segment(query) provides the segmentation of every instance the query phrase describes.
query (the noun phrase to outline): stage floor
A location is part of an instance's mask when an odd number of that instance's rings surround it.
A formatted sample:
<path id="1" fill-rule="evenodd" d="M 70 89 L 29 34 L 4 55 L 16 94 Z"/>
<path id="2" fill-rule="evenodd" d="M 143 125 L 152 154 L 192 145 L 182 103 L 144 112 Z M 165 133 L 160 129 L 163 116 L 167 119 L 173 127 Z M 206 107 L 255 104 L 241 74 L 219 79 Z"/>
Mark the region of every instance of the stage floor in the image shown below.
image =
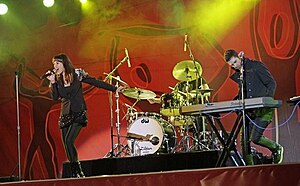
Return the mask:
<path id="1" fill-rule="evenodd" d="M 284 185 L 289 186 L 300 186 L 300 164 L 282 164 L 280 165 L 260 165 L 250 166 L 234 167 L 214 168 L 202 169 L 186 170 L 168 171 L 145 173 L 110 175 L 94 176 L 83 178 L 75 178 L 55 179 L 47 180 L 25 181 L 19 181 L 7 183 L 3 183 L 0 185 L 21 186 L 33 186 L 37 185 L 42 186 L 75 186 L 79 185 L 100 186 L 108 186 L 115 185 L 130 186 L 165 185 L 180 186 L 184 185 L 186 186 L 195 185 L 216 186 L 220 185 L 225 186 L 229 185 L 234 186 L 280 186 Z"/>

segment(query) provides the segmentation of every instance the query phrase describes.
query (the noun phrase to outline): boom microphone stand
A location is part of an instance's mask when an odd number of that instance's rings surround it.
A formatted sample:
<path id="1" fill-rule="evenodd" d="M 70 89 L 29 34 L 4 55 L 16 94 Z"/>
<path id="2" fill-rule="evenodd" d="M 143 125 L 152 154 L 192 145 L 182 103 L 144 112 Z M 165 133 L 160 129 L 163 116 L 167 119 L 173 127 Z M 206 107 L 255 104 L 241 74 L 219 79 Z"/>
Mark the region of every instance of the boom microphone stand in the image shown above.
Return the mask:
<path id="1" fill-rule="evenodd" d="M 114 142 L 113 136 L 114 138 L 113 129 L 113 120 L 112 103 L 112 94 L 109 94 L 110 100 L 110 112 L 111 118 L 110 122 L 111 134 L 111 148 L 110 157 L 115 157 L 114 150 L 117 146 L 119 152 L 120 148 L 120 130 L 119 107 L 119 101 L 118 103 L 119 98 L 118 91 L 116 94 L 117 106 L 115 107 L 117 107 L 116 111 L 117 115 L 117 120 L 116 124 L 117 130 L 118 143 L 115 147 Z M 107 75 L 104 80 L 105 82 L 108 79 L 110 79 L 110 84 L 111 82 L 111 78 L 113 73 L 129 58 L 127 54 L 116 67 L 108 74 Z M 118 85 L 118 80 L 117 82 L 117 87 Z"/>
<path id="2" fill-rule="evenodd" d="M 200 77 L 201 79 L 201 81 L 202 81 L 202 79 L 200 75 L 199 69 L 197 67 L 196 62 L 194 57 L 190 46 L 187 37 L 185 40 L 185 44 L 187 47 L 189 51 L 189 55 L 191 60 L 193 61 L 195 69 L 196 75 L 196 83 L 195 87 L 196 91 L 196 104 L 199 104 L 198 93 L 199 95 L 198 83 L 199 83 L 198 81 Z M 203 83 L 201 82 L 201 84 Z"/>
<path id="3" fill-rule="evenodd" d="M 189 55 L 191 60 L 193 61 L 195 69 L 196 75 L 195 90 L 196 88 L 196 104 L 199 104 L 199 78 L 201 81 L 201 86 L 203 82 L 203 81 L 200 75 L 199 69 L 197 67 L 196 62 L 194 57 L 189 43 L 187 37 L 187 35 L 185 35 L 185 41 L 184 39 L 185 45 L 187 47 L 189 51 Z M 206 141 L 206 129 L 205 124 L 204 117 L 202 117 L 202 124 L 203 140 Z M 196 129 L 196 132 L 198 140 L 200 140 L 200 138 L 199 129 Z M 197 116 L 196 121 L 198 123 L 198 127 L 200 125 L 199 123 L 199 119 Z M 201 101 L 202 99 L 202 105 L 204 102 L 203 97 L 202 95 Z"/>

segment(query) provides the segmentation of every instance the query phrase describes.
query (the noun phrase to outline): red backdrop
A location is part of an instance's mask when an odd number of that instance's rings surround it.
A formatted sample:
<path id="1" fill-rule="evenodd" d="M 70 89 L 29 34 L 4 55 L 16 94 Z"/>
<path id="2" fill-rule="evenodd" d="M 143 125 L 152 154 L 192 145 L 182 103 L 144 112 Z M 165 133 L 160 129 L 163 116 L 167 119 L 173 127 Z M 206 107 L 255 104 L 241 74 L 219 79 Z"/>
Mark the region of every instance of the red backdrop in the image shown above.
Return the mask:
<path id="1" fill-rule="evenodd" d="M 21 21 L 17 22 L 9 22 L 2 16 L 0 20 L 1 30 L 0 76 L 1 80 L 0 105 L 0 146 L 1 150 L 0 159 L 2 163 L 0 170 L 0 177 L 18 173 L 15 169 L 18 161 L 17 144 L 17 135 L 15 74 L 19 74 L 20 88 L 20 118 L 21 156 L 22 178 L 27 179 L 39 179 L 60 177 L 62 162 L 66 160 L 57 123 L 60 103 L 50 100 L 48 86 L 44 81 L 39 80 L 39 76 L 52 67 L 51 59 L 55 54 L 63 52 L 69 55 L 76 67 L 84 68 L 90 75 L 102 78 L 104 72 L 108 73 L 125 57 L 124 48 L 128 49 L 132 67 L 128 68 L 125 62 L 115 73 L 131 86 L 154 91 L 158 96 L 172 91 L 167 87 L 174 86 L 178 81 L 172 75 L 173 68 L 180 61 L 190 59 L 189 52 L 183 52 L 183 45 L 184 35 L 188 34 L 189 43 L 196 61 L 200 63 L 203 70 L 202 76 L 208 81 L 210 88 L 214 89 L 211 101 L 231 100 L 236 94 L 237 88 L 233 82 L 229 79 L 230 69 L 224 62 L 222 56 L 224 51 L 229 48 L 233 48 L 239 51 L 243 50 L 247 57 L 261 60 L 267 65 L 274 76 L 278 85 L 275 98 L 283 100 L 284 104 L 279 110 L 279 122 L 282 123 L 287 120 L 292 111 L 292 107 L 284 102 L 289 98 L 300 94 L 299 79 L 299 13 L 299 2 L 295 0 L 284 1 L 278 0 L 272 1 L 262 0 L 254 6 L 244 11 L 240 17 L 231 17 L 237 21 L 224 31 L 220 25 L 213 30 L 201 30 L 196 26 L 205 20 L 187 19 L 194 16 L 196 1 L 172 1 L 168 2 L 131 0 L 125 2 L 113 1 L 106 4 L 100 1 L 94 1 L 95 10 L 84 16 L 77 22 L 66 22 L 63 16 L 52 12 L 26 12 L 19 1 L 13 1 L 16 10 L 24 10 L 19 12 Z M 88 127 L 83 130 L 76 142 L 80 159 L 88 159 L 101 158 L 111 150 L 109 94 L 105 91 L 84 85 L 89 117 Z M 280 127 L 280 141 L 285 147 L 285 162 L 296 162 L 300 160 L 298 145 L 299 122 L 295 113 L 289 121 Z M 159 113 L 160 105 L 152 105 L 145 101 L 139 101 L 137 107 L 138 111 Z M 120 100 L 121 113 L 120 118 L 122 119 L 126 111 L 124 103 L 133 104 L 135 100 L 121 95 Z M 231 128 L 233 116 L 223 119 L 227 129 Z M 121 119 L 121 134 L 126 134 L 127 121 Z M 268 130 L 267 135 L 272 137 L 274 130 Z M 113 95 L 113 114 L 116 103 Z M 115 129 L 116 118 L 115 113 L 113 125 Z M 33 8 L 37 8 L 33 5 L 25 5 Z M 220 23 L 226 26 L 229 22 Z M 61 6 L 67 6 L 63 2 Z"/>

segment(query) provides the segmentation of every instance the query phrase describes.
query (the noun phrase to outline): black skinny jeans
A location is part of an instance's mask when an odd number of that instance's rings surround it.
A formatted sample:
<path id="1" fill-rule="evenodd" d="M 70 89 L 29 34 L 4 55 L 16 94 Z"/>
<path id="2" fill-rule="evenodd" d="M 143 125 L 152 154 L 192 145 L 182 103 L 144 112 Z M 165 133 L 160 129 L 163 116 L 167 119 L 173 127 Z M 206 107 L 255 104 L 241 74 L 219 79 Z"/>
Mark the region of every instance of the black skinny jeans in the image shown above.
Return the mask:
<path id="1" fill-rule="evenodd" d="M 75 142 L 76 138 L 78 135 L 82 127 L 82 125 L 78 123 L 73 123 L 68 127 L 61 129 L 62 137 L 63 142 L 65 150 L 67 157 L 70 162 L 76 162 L 78 161 L 78 157 L 77 150 L 75 146 Z"/>

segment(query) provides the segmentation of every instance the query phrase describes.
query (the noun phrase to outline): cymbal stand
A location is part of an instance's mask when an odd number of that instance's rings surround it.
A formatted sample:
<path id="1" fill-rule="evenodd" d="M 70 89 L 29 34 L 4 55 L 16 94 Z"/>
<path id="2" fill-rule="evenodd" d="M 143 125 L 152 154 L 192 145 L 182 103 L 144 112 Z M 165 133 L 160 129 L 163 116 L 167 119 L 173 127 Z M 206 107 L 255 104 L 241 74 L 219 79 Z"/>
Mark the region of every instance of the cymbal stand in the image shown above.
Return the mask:
<path id="1" fill-rule="evenodd" d="M 207 148 L 205 145 L 199 142 L 199 135 L 197 127 L 194 123 L 195 122 L 188 120 L 193 118 L 189 117 L 184 117 L 185 123 L 184 128 L 183 126 L 184 135 L 183 137 L 178 144 L 172 151 L 173 152 L 177 152 L 175 151 L 181 150 L 181 146 L 184 152 L 189 152 L 189 151 L 198 147 L 202 149 L 203 148 Z M 189 134 L 189 124 L 192 123 L 193 123 L 196 133 L 198 139 L 195 138 Z M 186 81 L 186 85 L 185 89 L 187 97 L 187 100 L 186 105 L 187 105 L 191 104 L 188 96 L 190 95 L 189 90 L 189 81 Z M 192 146 L 190 146 L 190 140 L 194 141 Z"/>
<path id="2" fill-rule="evenodd" d="M 117 90 L 115 95 L 116 101 L 116 111 L 115 109 L 116 115 L 116 121 L 117 119 L 116 123 L 117 135 L 118 152 L 119 152 L 121 148 L 120 147 L 120 143 L 121 145 L 120 140 L 120 116 L 119 101 L 119 93 Z M 116 86 L 117 89 L 119 86 L 119 82 L 117 81 L 115 86 Z"/>
<path id="3" fill-rule="evenodd" d="M 190 141 L 191 137 L 194 141 L 194 138 L 193 137 L 189 135 L 189 132 L 188 125 L 186 124 L 185 125 L 183 129 L 184 130 L 183 134 L 184 132 L 182 139 L 180 141 L 172 151 L 172 153 L 184 151 L 182 152 L 188 152 L 193 148 L 191 147 L 190 146 Z M 186 122 L 185 120 L 185 124 Z"/>
<path id="4" fill-rule="evenodd" d="M 179 152 L 188 152 L 194 149 L 197 149 L 197 146 L 199 149 L 203 149 L 208 150 L 210 149 L 200 142 L 200 141 L 189 134 L 189 123 L 191 123 L 187 120 L 191 118 L 184 118 L 185 122 L 184 131 L 184 135 L 180 141 L 172 151 L 172 153 Z M 190 141 L 191 139 L 193 142 L 193 144 L 191 146 Z"/>
<path id="5" fill-rule="evenodd" d="M 115 145 L 114 149 L 118 148 L 118 152 L 116 153 L 115 157 L 119 157 L 122 153 L 125 153 L 125 155 L 132 155 L 135 151 L 134 146 L 136 139 L 131 138 L 129 139 L 133 139 L 132 146 L 132 148 L 131 151 L 127 143 L 125 146 L 120 143 L 120 132 L 118 132 L 118 144 Z M 132 111 L 136 111 L 136 109 L 134 107 L 140 99 L 138 98 L 132 106 L 125 104 L 127 107 L 127 111 L 126 115 L 121 119 L 123 120 L 128 114 L 129 116 L 129 121 L 127 120 L 128 123 L 135 121 L 134 120 L 133 115 L 131 115 L 132 113 Z M 128 130 L 128 125 L 127 123 L 127 128 Z M 126 138 L 130 138 L 128 137 L 126 136 Z M 134 117 L 137 118 L 137 117 L 138 116 Z M 124 137 L 123 135 L 122 137 Z"/>
<path id="6" fill-rule="evenodd" d="M 108 157 L 108 154 L 111 154 L 111 156 L 116 157 L 117 157 L 123 152 L 126 147 L 125 147 L 121 144 L 120 137 L 120 130 L 121 126 L 120 119 L 120 115 L 119 98 L 119 92 L 116 91 L 115 95 L 116 101 L 116 111 L 115 109 L 116 116 L 116 120 L 117 138 L 117 144 L 113 144 L 113 138 L 115 135 L 113 133 L 113 129 L 111 126 L 111 134 L 112 144 L 112 148 L 110 152 L 111 153 L 106 154 L 105 157 Z M 120 87 L 119 86 L 119 81 L 116 81 L 116 88 Z M 117 150 L 116 154 L 113 154 L 115 149 L 117 149 Z M 119 78 L 119 76 L 116 77 Z"/>
<path id="7" fill-rule="evenodd" d="M 190 150 L 189 145 L 190 138 L 192 138 L 194 141 L 195 139 L 189 135 L 189 128 L 188 121 L 185 121 L 185 130 L 183 131 L 186 131 L 186 136 L 182 139 L 186 140 L 187 148 L 189 150 Z M 185 90 L 186 92 L 188 97 L 190 95 L 189 92 L 189 81 L 186 81 L 186 88 L 185 86 L 186 90 Z M 189 99 L 191 98 L 187 97 L 187 101 L 186 104 L 189 105 L 191 104 Z"/>

